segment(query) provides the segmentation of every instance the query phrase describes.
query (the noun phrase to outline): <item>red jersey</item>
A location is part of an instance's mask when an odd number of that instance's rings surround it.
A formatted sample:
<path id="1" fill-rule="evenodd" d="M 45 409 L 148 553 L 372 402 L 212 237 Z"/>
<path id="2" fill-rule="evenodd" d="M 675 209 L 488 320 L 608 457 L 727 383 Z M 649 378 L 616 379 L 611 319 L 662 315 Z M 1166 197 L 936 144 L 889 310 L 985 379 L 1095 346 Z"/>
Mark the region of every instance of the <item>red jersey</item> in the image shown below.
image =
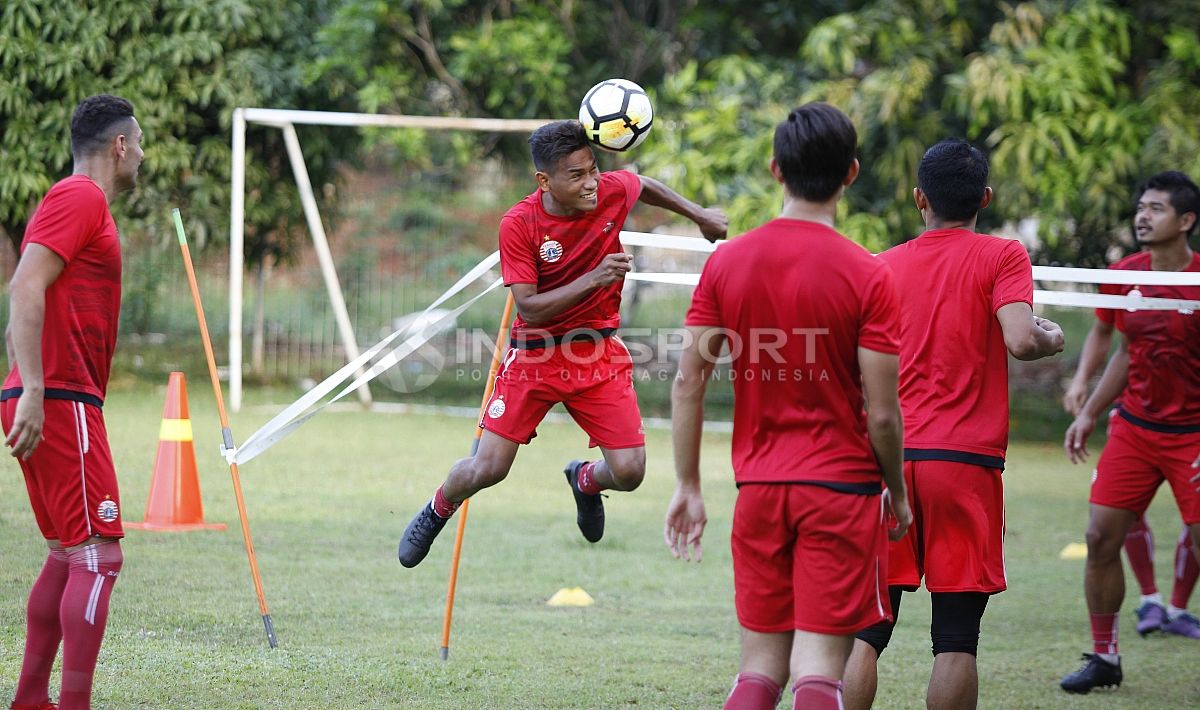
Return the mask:
<path id="1" fill-rule="evenodd" d="M 779 218 L 721 246 L 707 260 L 685 321 L 688 326 L 720 326 L 729 338 L 735 403 L 732 454 L 735 482 L 823 482 L 872 486 L 877 491 L 883 478 L 867 436 L 858 347 L 889 354 L 897 354 L 897 296 L 889 267 L 831 228 L 812 222 Z"/>
<path id="2" fill-rule="evenodd" d="M 640 196 L 641 182 L 637 175 L 627 171 L 615 171 L 600 174 L 596 209 L 569 217 L 551 215 L 543 207 L 541 190 L 535 191 L 507 211 L 500 223 L 499 242 L 502 275 L 506 286 L 518 283 L 536 284 L 539 294 L 567 284 L 599 266 L 607 255 L 622 252 L 619 236 L 629 212 Z M 559 336 L 576 329 L 616 328 L 619 324 L 622 280 L 601 288 L 596 288 L 577 304 L 557 316 L 554 323 L 541 328 L 531 328 L 518 314 L 512 329 L 514 335 L 528 329 Z"/>
<path id="3" fill-rule="evenodd" d="M 1121 396 L 1120 410 L 1152 424 L 1189 427 L 1200 425 L 1200 317 L 1190 312 L 1151 310 L 1130 311 L 1126 310 L 1096 309 L 1097 318 L 1116 327 L 1125 336 L 1129 353 L 1128 384 Z M 1136 285 L 1102 284 L 1100 293 L 1122 295 L 1134 293 L 1147 297 L 1200 300 L 1200 286 Z M 1149 271 L 1151 267 L 1151 253 L 1141 252 L 1124 258 L 1108 268 L 1114 269 Z M 1192 260 L 1183 271 L 1200 273 L 1200 254 L 1193 253 Z"/>
<path id="4" fill-rule="evenodd" d="M 905 460 L 952 460 L 1002 469 L 1008 441 L 1008 353 L 996 311 L 1009 303 L 1033 303 L 1032 263 L 1022 243 L 959 229 L 931 230 L 880 255 L 892 268 L 901 297 L 901 325 L 900 398 L 905 420 Z"/>
<path id="5" fill-rule="evenodd" d="M 45 295 L 45 318 L 42 336 L 42 356 L 45 387 L 104 398 L 117 337 L 121 298 L 121 254 L 118 233 L 102 189 L 86 175 L 73 175 L 55 184 L 43 199 L 29 221 L 22 244 L 22 252 L 31 244 L 40 244 L 57 254 L 66 264 L 60 275 L 48 288 Z M 14 366 L 2 385 L 5 390 L 22 386 L 18 369 Z"/>

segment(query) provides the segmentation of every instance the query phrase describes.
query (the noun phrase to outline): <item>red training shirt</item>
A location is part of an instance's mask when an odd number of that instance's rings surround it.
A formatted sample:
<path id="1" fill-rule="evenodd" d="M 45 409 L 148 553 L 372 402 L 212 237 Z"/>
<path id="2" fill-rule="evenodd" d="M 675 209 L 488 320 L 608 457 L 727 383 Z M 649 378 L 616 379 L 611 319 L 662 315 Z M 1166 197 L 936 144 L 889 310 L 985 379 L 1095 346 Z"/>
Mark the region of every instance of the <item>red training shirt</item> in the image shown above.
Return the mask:
<path id="1" fill-rule="evenodd" d="M 1008 353 L 996 312 L 1009 303 L 1033 303 L 1032 265 L 1022 243 L 960 229 L 930 230 L 879 255 L 892 267 L 901 296 L 901 327 L 900 396 L 905 422 L 905 460 L 956 460 L 1002 469 L 1008 441 Z"/>
<path id="2" fill-rule="evenodd" d="M 640 196 L 641 182 L 637 175 L 627 171 L 601 173 L 597 196 L 597 207 L 591 211 L 568 217 L 551 215 L 543 207 L 541 190 L 535 191 L 508 210 L 500 222 L 499 242 L 502 276 L 506 287 L 518 283 L 535 284 L 540 294 L 568 284 L 597 267 L 607 255 L 622 252 L 619 236 L 629 212 Z M 613 328 L 619 325 L 619 312 L 623 279 L 607 286 L 595 289 L 576 305 L 555 317 L 554 323 L 541 328 L 532 328 L 518 315 L 512 328 L 513 335 L 529 330 L 556 335 L 583 328 L 590 329 Z"/>
<path id="3" fill-rule="evenodd" d="M 1116 327 L 1126 338 L 1129 354 L 1128 384 L 1121 396 L 1121 410 L 1151 423 L 1171 426 L 1200 426 L 1200 318 L 1193 314 L 1173 311 L 1096 309 L 1097 318 Z M 1126 295 L 1135 291 L 1146 297 L 1200 300 L 1200 286 L 1136 285 L 1101 284 L 1100 293 Z M 1127 257 L 1108 267 L 1112 269 L 1151 271 L 1151 253 L 1141 252 Z M 1193 253 L 1191 262 L 1183 271 L 1200 273 L 1200 254 Z"/>
<path id="4" fill-rule="evenodd" d="M 45 388 L 80 393 L 104 399 L 117 337 L 121 298 L 121 256 L 118 232 L 102 189 L 86 175 L 74 175 L 57 182 L 43 199 L 29 221 L 22 244 L 22 254 L 29 244 L 40 244 L 57 254 L 66 264 L 60 275 L 48 288 L 45 295 L 45 318 L 42 336 L 42 356 Z M 2 385 L 5 390 L 23 386 L 15 364 Z"/>
<path id="5" fill-rule="evenodd" d="M 814 222 L 777 218 L 720 247 L 707 260 L 685 321 L 688 326 L 718 326 L 729 337 L 735 398 L 732 460 L 736 483 L 822 482 L 867 485 L 877 491 L 883 477 L 867 436 L 858 347 L 889 354 L 897 354 L 897 296 L 889 267 L 829 227 Z"/>

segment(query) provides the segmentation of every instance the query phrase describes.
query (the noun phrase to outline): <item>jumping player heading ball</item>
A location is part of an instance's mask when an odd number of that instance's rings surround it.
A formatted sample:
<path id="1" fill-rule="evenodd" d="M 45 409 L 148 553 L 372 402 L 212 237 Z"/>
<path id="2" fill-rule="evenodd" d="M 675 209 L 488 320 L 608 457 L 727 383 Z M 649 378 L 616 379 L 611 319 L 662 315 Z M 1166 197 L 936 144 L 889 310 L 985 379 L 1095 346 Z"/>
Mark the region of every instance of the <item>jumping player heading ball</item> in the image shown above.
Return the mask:
<path id="1" fill-rule="evenodd" d="M 632 266 L 632 256 L 623 252 L 618 236 L 636 201 L 670 210 L 695 222 L 709 241 L 724 238 L 728 220 L 722 211 L 697 206 L 655 180 L 625 171 L 601 173 L 581 123 L 572 120 L 553 122 L 534 131 L 529 140 L 538 188 L 504 214 L 500 226 L 501 271 L 519 312 L 511 331 L 511 342 L 479 426 L 484 429 L 475 455 L 455 462 L 446 479 L 405 530 L 399 548 L 400 563 L 409 568 L 419 564 L 448 519 L 467 498 L 507 477 L 520 445 L 529 443 L 549 409 L 560 401 L 601 451 L 602 459 L 588 462 L 571 461 L 564 471 L 577 507 L 577 524 L 588 542 L 599 542 L 605 529 L 601 490 L 632 491 L 640 485 L 645 471 L 644 433 L 632 379 L 632 363 L 627 349 L 617 336 L 622 283 Z"/>

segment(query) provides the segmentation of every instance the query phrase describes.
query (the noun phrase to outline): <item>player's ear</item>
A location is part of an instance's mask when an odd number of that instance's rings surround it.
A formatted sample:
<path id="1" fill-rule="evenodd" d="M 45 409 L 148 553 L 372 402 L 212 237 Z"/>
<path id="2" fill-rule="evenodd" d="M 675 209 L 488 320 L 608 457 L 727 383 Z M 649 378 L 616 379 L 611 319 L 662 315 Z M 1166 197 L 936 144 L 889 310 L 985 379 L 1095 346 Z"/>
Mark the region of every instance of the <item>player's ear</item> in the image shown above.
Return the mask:
<path id="1" fill-rule="evenodd" d="M 928 207 L 928 199 L 924 192 L 918 187 L 913 187 L 913 199 L 917 209 L 923 213 Z"/>
<path id="2" fill-rule="evenodd" d="M 1180 226 L 1182 231 L 1186 234 L 1190 231 L 1197 222 L 1198 216 L 1196 212 L 1185 212 L 1180 218 Z"/>
<path id="3" fill-rule="evenodd" d="M 769 167 L 771 173 L 776 182 L 783 185 L 785 182 L 780 166 L 774 157 L 772 157 Z"/>
<path id="4" fill-rule="evenodd" d="M 857 158 L 855 158 L 849 168 L 842 182 L 843 187 L 848 187 L 855 182 L 860 173 L 860 164 Z"/>
<path id="5" fill-rule="evenodd" d="M 539 189 L 545 192 L 550 190 L 550 177 L 545 171 L 536 171 L 535 176 Z"/>
<path id="6" fill-rule="evenodd" d="M 983 198 L 982 198 L 980 203 L 979 210 L 983 210 L 989 205 L 992 200 L 994 195 L 993 190 L 990 186 L 986 186 L 984 192 Z"/>

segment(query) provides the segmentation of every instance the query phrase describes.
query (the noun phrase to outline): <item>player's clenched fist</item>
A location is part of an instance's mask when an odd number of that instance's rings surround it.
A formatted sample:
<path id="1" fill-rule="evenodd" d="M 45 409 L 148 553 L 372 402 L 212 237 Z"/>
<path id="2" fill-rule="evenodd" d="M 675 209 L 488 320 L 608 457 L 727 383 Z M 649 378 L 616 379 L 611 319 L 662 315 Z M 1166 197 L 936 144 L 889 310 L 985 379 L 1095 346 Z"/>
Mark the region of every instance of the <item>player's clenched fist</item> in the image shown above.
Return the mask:
<path id="1" fill-rule="evenodd" d="M 598 267 L 591 272 L 593 288 L 607 286 L 623 278 L 625 274 L 631 271 L 633 266 L 633 255 L 625 253 L 608 254 Z"/>

